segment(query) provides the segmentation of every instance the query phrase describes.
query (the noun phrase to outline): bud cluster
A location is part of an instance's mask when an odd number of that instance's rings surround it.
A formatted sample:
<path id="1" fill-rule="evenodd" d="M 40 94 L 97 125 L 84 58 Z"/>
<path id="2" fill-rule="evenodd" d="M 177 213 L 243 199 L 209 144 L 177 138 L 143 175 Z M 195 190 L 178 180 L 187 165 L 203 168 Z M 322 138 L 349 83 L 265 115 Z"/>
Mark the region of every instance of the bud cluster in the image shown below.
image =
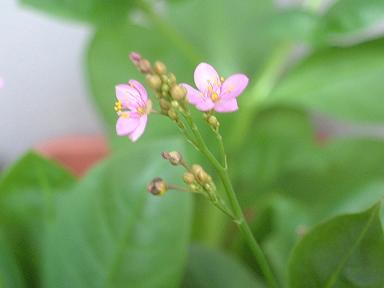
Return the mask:
<path id="1" fill-rule="evenodd" d="M 210 112 L 206 112 L 208 113 L 204 113 L 204 116 L 203 114 L 205 121 L 213 128 L 211 129 L 217 130 L 219 128 L 220 124 L 216 116 L 212 115 L 212 113 Z"/>
<path id="2" fill-rule="evenodd" d="M 183 178 L 184 182 L 190 187 L 192 191 L 203 191 L 207 192 L 210 196 L 214 195 L 216 188 L 211 176 L 199 165 L 195 164 L 184 174 Z"/>
<path id="3" fill-rule="evenodd" d="M 130 54 L 130 58 L 140 72 L 146 75 L 146 80 L 149 86 L 156 92 L 156 96 L 159 101 L 161 114 L 165 115 L 177 123 L 183 129 L 183 124 L 179 118 L 178 112 L 182 112 L 186 105 L 186 96 L 187 92 L 185 88 L 177 83 L 175 75 L 167 71 L 166 65 L 160 61 L 156 61 L 152 66 L 148 60 L 142 58 L 140 54 L 134 52 Z"/>

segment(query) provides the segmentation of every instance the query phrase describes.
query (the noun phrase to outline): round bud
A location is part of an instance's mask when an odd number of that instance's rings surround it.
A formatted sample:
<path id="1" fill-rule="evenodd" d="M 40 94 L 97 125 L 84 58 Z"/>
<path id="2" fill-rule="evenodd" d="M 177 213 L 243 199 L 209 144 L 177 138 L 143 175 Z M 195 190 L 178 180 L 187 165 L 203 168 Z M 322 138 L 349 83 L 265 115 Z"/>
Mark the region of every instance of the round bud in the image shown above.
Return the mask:
<path id="1" fill-rule="evenodd" d="M 162 84 L 161 87 L 161 91 L 164 92 L 168 92 L 170 88 L 167 84 Z"/>
<path id="2" fill-rule="evenodd" d="M 177 100 L 181 100 L 185 98 L 186 94 L 186 90 L 183 86 L 179 85 L 175 85 L 172 89 L 171 91 L 171 95 L 173 99 Z"/>
<path id="3" fill-rule="evenodd" d="M 146 79 L 150 87 L 155 90 L 159 90 L 162 84 L 162 82 L 159 76 L 157 75 L 147 75 Z"/>
<path id="4" fill-rule="evenodd" d="M 159 61 L 156 61 L 154 65 L 154 69 L 157 74 L 161 75 L 166 74 L 167 70 L 167 68 L 165 64 Z"/>
<path id="5" fill-rule="evenodd" d="M 200 170 L 202 171 L 199 171 L 196 175 L 197 180 L 201 183 L 205 183 L 209 182 L 209 176 L 204 170 Z"/>
<path id="6" fill-rule="evenodd" d="M 194 175 L 195 176 L 197 176 L 198 173 L 202 171 L 204 171 L 202 167 L 200 165 L 196 164 L 194 164 L 193 166 L 192 164 L 191 171 Z"/>
<path id="7" fill-rule="evenodd" d="M 216 117 L 212 115 L 210 116 L 209 116 L 207 120 L 210 125 L 214 128 L 218 128 L 220 125 L 220 124 Z"/>
<path id="8" fill-rule="evenodd" d="M 165 111 L 168 111 L 171 107 L 171 106 L 170 102 L 162 98 L 162 99 L 159 100 L 160 107 Z"/>
<path id="9" fill-rule="evenodd" d="M 175 166 L 180 164 L 182 160 L 182 156 L 179 152 L 175 151 L 170 151 L 172 152 L 162 152 L 161 154 L 164 159 L 168 160 L 171 164 Z"/>
<path id="10" fill-rule="evenodd" d="M 140 54 L 136 52 L 131 52 L 129 55 L 130 60 L 134 63 L 134 65 L 138 66 L 138 65 L 140 62 L 142 58 Z"/>
<path id="11" fill-rule="evenodd" d="M 194 184 L 195 178 L 193 174 L 191 174 L 193 173 L 187 172 L 183 175 L 183 179 L 186 184 L 191 185 L 193 182 Z"/>
<path id="12" fill-rule="evenodd" d="M 150 73 L 151 71 L 151 65 L 149 61 L 145 59 L 141 59 L 139 63 L 138 62 L 138 67 L 140 71 L 141 72 L 145 74 Z"/>
<path id="13" fill-rule="evenodd" d="M 168 82 L 170 86 L 171 84 L 171 86 L 176 83 L 176 76 L 172 73 L 171 72 L 168 76 Z"/>
<path id="14" fill-rule="evenodd" d="M 168 189 L 168 187 L 166 183 L 163 179 L 159 178 L 155 178 L 148 184 L 147 188 L 148 192 L 149 192 L 154 195 L 159 196 L 164 195 L 165 193 Z"/>
<path id="15" fill-rule="evenodd" d="M 177 114 L 173 109 L 169 109 L 168 111 L 168 115 L 172 120 L 176 120 L 178 119 L 178 115 Z"/>

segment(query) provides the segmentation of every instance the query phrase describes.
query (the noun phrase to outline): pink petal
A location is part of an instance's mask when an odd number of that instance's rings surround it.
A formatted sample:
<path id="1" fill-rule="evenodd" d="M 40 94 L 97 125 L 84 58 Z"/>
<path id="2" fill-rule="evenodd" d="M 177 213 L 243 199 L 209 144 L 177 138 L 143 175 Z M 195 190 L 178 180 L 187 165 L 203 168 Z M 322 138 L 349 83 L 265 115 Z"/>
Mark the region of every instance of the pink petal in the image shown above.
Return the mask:
<path id="1" fill-rule="evenodd" d="M 139 118 L 135 118 L 129 117 L 127 118 L 123 117 L 119 117 L 116 124 L 116 131 L 119 136 L 127 135 L 136 129 L 140 123 Z"/>
<path id="2" fill-rule="evenodd" d="M 225 99 L 230 99 L 238 97 L 244 90 L 247 86 L 249 81 L 247 76 L 243 74 L 234 74 L 227 78 L 222 85 L 221 89 L 220 98 Z"/>
<path id="3" fill-rule="evenodd" d="M 137 90 L 140 95 L 139 95 L 142 101 L 145 102 L 148 100 L 148 95 L 146 90 L 143 85 L 139 82 L 135 80 L 130 80 L 129 83 L 131 85 Z"/>
<path id="4" fill-rule="evenodd" d="M 126 84 L 120 84 L 115 87 L 117 99 L 121 102 L 124 108 L 128 108 L 132 110 L 134 110 L 141 105 L 140 96 L 136 89 L 132 88 L 130 85 Z"/>
<path id="5" fill-rule="evenodd" d="M 192 104 L 196 104 L 200 102 L 202 99 L 203 95 L 197 90 L 191 86 L 187 84 L 183 83 L 184 84 L 180 84 L 187 90 L 187 96 L 188 102 Z"/>
<path id="6" fill-rule="evenodd" d="M 139 124 L 135 129 L 135 130 L 131 132 L 128 136 L 132 142 L 135 142 L 143 133 L 145 129 L 147 122 L 147 115 L 143 115 L 143 116 L 139 118 Z"/>
<path id="7" fill-rule="evenodd" d="M 207 111 L 211 110 L 215 107 L 215 103 L 209 98 L 207 97 L 203 97 L 205 98 L 201 98 L 201 100 L 195 104 L 195 105 L 198 110 L 206 112 Z"/>
<path id="8" fill-rule="evenodd" d="M 216 92 L 216 86 L 219 86 L 220 82 L 220 78 L 218 74 L 214 68 L 210 65 L 206 63 L 200 63 L 196 68 L 194 74 L 194 80 L 197 87 L 201 92 L 203 92 L 207 91 L 209 86 L 211 86 Z"/>
<path id="9" fill-rule="evenodd" d="M 230 99 L 226 100 L 222 99 L 218 102 L 216 102 L 216 104 L 214 108 L 215 111 L 223 113 L 226 112 L 233 112 L 238 110 L 238 106 L 236 98 L 232 98 L 234 99 Z"/>

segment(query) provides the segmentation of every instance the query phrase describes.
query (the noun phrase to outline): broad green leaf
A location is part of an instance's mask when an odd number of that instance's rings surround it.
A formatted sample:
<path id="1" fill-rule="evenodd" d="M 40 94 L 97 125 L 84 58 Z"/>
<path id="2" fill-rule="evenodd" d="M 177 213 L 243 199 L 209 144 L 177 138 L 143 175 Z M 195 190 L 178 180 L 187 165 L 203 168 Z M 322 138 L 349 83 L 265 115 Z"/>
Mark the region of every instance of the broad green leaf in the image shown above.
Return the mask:
<path id="1" fill-rule="evenodd" d="M 38 9 L 56 16 L 82 21 L 94 23 L 106 23 L 124 21 L 128 16 L 128 11 L 134 5 L 134 0 L 110 0 L 106 1 L 102 0 L 19 0 L 22 4 L 35 9 Z"/>
<path id="2" fill-rule="evenodd" d="M 0 287 L 4 288 L 9 287 L 21 288 L 26 287 L 21 271 L 13 252 L 5 236 L 3 231 L 0 231 Z"/>
<path id="3" fill-rule="evenodd" d="M 41 261 L 42 237 L 44 229 L 44 223 L 49 219 L 54 208 L 54 201 L 60 191 L 64 191 L 70 188 L 75 182 L 74 178 L 69 172 L 52 161 L 46 159 L 33 153 L 28 153 L 18 161 L 5 172 L 0 180 L 0 224 L 4 233 L 11 246 L 12 252 L 16 258 L 27 282 L 32 287 L 35 285 L 40 286 L 39 274 L 41 267 Z"/>
<path id="4" fill-rule="evenodd" d="M 104 287 L 167 288 L 178 287 L 186 260 L 191 220 L 191 199 L 188 193 L 170 191 L 163 197 L 156 197 L 146 192 L 146 186 L 152 178 L 159 176 L 172 183 L 178 182 L 176 175 L 181 176 L 181 170 L 173 168 L 165 161 L 161 161 L 160 152 L 169 149 L 181 150 L 179 141 L 170 140 L 148 145 L 137 145 L 123 153 L 118 154 L 95 169 L 81 181 L 79 185 L 59 202 L 56 218 L 51 224 L 47 236 L 45 255 L 45 287 Z"/>
<path id="5" fill-rule="evenodd" d="M 210 249 L 200 246 L 193 246 L 190 251 L 189 259 L 187 269 L 184 277 L 183 288 L 235 288 L 240 287 L 244 288 L 261 287 L 266 287 L 252 274 L 251 270 L 234 258 L 220 251 Z"/>
<path id="6" fill-rule="evenodd" d="M 361 37 L 364 32 L 368 32 L 368 28 L 372 28 L 377 24 L 381 23 L 384 17 L 384 2 L 380 0 L 338 0 L 322 17 L 320 31 L 325 34 L 326 40 L 348 40 L 348 37 L 359 36 Z"/>
<path id="7" fill-rule="evenodd" d="M 384 72 L 384 60 L 382 53 L 384 46 L 384 40 L 379 40 L 350 48 L 332 48 L 316 53 L 292 70 L 277 86 L 269 97 L 269 103 L 283 103 L 302 107 L 309 110 L 318 111 L 333 117 L 357 121 L 380 122 L 384 121 L 384 110 L 383 105 L 376 105 L 382 102 L 382 93 L 384 86 L 382 79 Z"/>
<path id="8" fill-rule="evenodd" d="M 380 205 L 378 204 L 363 213 L 338 216 L 316 227 L 303 238 L 295 249 L 292 255 L 289 266 L 290 282 L 290 287 L 298 288 L 303 287 L 341 287 L 362 287 L 379 288 L 384 286 L 384 239 L 382 227 L 379 216 Z"/>

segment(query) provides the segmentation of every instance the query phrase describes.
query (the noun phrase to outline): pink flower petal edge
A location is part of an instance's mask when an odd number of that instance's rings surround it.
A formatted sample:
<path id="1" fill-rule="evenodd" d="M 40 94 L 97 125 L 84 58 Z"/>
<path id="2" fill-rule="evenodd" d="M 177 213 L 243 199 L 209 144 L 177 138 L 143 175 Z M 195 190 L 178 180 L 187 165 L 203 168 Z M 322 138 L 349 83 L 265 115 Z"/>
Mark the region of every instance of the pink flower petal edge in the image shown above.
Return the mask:
<path id="1" fill-rule="evenodd" d="M 206 63 L 200 63 L 196 68 L 194 74 L 194 79 L 197 89 L 187 84 L 181 84 L 187 89 L 187 98 L 190 103 L 196 106 L 197 110 L 204 111 L 214 110 L 219 113 L 232 112 L 239 110 L 236 98 L 241 95 L 246 88 L 249 82 L 248 76 L 239 73 L 231 75 L 225 80 L 219 76 L 214 67 Z"/>
<path id="2" fill-rule="evenodd" d="M 126 84 L 120 84 L 115 87 L 117 101 L 115 104 L 115 110 L 119 117 L 116 123 L 116 133 L 120 136 L 127 136 L 133 142 L 137 141 L 140 138 L 144 131 L 147 123 L 147 115 L 151 112 L 152 104 L 148 97 L 147 91 L 141 83 L 135 80 L 131 80 Z"/>

